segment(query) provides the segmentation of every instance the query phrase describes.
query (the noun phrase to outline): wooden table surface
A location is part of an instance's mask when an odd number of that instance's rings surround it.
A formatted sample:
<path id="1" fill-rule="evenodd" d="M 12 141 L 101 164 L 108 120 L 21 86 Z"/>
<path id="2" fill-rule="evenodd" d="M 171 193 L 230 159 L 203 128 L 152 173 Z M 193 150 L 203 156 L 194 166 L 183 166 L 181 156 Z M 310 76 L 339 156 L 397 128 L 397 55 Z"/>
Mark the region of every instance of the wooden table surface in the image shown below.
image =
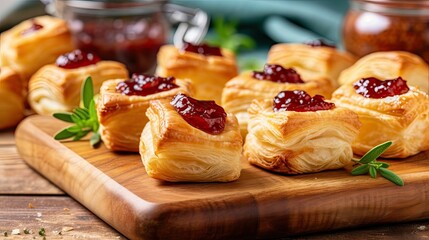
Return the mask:
<path id="1" fill-rule="evenodd" d="M 72 238 L 83 239 L 126 239 L 124 236 L 105 223 L 65 193 L 29 167 L 20 157 L 15 147 L 13 129 L 0 132 L 0 239 L 43 239 L 39 232 L 43 227 L 47 239 L 68 239 Z M 314 234 L 283 239 L 413 239 L 429 239 L 429 219 L 423 221 L 376 226 L 368 226 L 364 228 Z M 13 235 L 12 231 L 17 232 L 18 228 L 20 235 Z"/>

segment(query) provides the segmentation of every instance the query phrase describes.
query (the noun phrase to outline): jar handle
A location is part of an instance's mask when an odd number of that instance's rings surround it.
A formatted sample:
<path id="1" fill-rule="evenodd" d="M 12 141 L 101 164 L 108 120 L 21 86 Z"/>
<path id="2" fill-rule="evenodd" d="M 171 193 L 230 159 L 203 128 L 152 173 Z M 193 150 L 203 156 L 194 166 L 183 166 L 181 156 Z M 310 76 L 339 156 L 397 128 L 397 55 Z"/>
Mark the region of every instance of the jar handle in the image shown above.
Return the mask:
<path id="1" fill-rule="evenodd" d="M 203 11 L 199 9 L 195 9 L 182 6 L 174 4 L 164 4 L 164 10 L 170 22 L 174 24 L 179 22 L 179 24 L 173 38 L 173 42 L 176 47 L 181 48 L 184 42 L 189 42 L 194 44 L 198 44 L 202 41 L 206 34 L 208 30 L 209 22 L 209 16 Z"/>

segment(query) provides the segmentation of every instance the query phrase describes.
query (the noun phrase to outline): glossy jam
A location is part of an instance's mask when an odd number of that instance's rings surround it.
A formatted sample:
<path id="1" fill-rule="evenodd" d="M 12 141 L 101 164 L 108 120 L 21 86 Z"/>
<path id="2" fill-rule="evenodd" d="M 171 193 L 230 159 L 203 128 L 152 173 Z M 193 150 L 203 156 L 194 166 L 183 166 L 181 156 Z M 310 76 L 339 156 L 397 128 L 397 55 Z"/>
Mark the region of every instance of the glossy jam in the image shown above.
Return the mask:
<path id="1" fill-rule="evenodd" d="M 292 91 L 283 91 L 278 94 L 274 97 L 273 108 L 274 112 L 285 111 L 290 111 L 303 112 L 325 110 L 329 110 L 335 107 L 334 103 L 325 102 L 324 97 L 320 95 L 316 95 L 312 97 L 304 91 L 300 90 L 296 90 Z"/>
<path id="2" fill-rule="evenodd" d="M 43 25 L 38 24 L 35 20 L 31 20 L 32 25 L 28 28 L 22 31 L 21 34 L 21 35 L 25 36 L 33 33 L 43 28 Z"/>
<path id="3" fill-rule="evenodd" d="M 207 133 L 212 134 L 220 134 L 224 130 L 226 122 L 226 117 L 227 115 L 223 108 L 215 103 L 215 101 L 200 101 L 183 94 L 178 94 L 172 99 L 171 104 L 182 117 L 188 123 L 194 127 L 199 129 Z"/>
<path id="4" fill-rule="evenodd" d="M 321 39 L 318 39 L 304 43 L 307 45 L 314 47 L 325 47 L 336 48 L 335 45 L 330 44 Z"/>
<path id="5" fill-rule="evenodd" d="M 98 56 L 93 53 L 84 51 L 78 49 L 71 52 L 62 55 L 57 58 L 56 63 L 57 66 L 62 68 L 69 69 L 73 69 L 90 65 L 95 64 L 101 60 Z"/>
<path id="6" fill-rule="evenodd" d="M 206 44 L 194 45 L 190 43 L 186 42 L 185 42 L 182 48 L 182 50 L 189 52 L 192 52 L 200 54 L 207 56 L 223 56 L 219 47 L 210 46 Z"/>
<path id="7" fill-rule="evenodd" d="M 132 78 L 128 80 L 118 83 L 116 87 L 116 91 L 125 95 L 134 95 L 145 96 L 165 91 L 179 87 L 174 83 L 175 79 L 174 77 L 168 77 L 166 78 L 155 76 L 140 74 L 133 74 Z"/>
<path id="8" fill-rule="evenodd" d="M 275 82 L 284 83 L 304 83 L 300 76 L 294 69 L 290 68 L 283 68 L 282 66 L 274 64 L 266 64 L 263 71 L 262 72 L 254 71 L 252 76 L 256 79 L 261 80 L 267 80 Z"/>
<path id="9" fill-rule="evenodd" d="M 409 91 L 406 81 L 399 77 L 395 79 L 382 81 L 374 77 L 365 78 L 361 79 L 353 84 L 354 89 L 355 88 L 357 93 L 367 98 L 384 98 L 403 94 Z"/>

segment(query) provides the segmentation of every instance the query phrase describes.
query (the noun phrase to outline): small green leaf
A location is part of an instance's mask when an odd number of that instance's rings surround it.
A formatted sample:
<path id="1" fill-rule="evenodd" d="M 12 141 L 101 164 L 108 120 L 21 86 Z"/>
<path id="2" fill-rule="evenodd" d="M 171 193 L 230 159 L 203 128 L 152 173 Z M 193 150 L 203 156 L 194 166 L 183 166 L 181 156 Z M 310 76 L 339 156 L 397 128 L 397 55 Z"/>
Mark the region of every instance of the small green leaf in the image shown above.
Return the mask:
<path id="1" fill-rule="evenodd" d="M 93 148 L 96 148 L 99 143 L 100 143 L 101 139 L 101 137 L 99 133 L 98 132 L 94 132 L 91 137 L 90 139 L 90 143 Z"/>
<path id="2" fill-rule="evenodd" d="M 55 134 L 54 139 L 57 140 L 61 140 L 73 137 L 74 136 L 78 133 L 74 132 L 67 131 L 69 130 L 66 128 L 59 131 L 59 132 Z"/>
<path id="3" fill-rule="evenodd" d="M 78 133 L 78 132 L 82 131 L 82 128 L 76 125 L 72 125 L 74 126 L 71 126 L 67 128 L 66 129 L 70 132 L 74 133 Z"/>
<path id="4" fill-rule="evenodd" d="M 77 133 L 73 139 L 73 141 L 77 141 L 84 137 L 90 132 L 92 131 L 90 130 L 84 130 L 86 131 L 82 131 L 78 133 Z"/>
<path id="5" fill-rule="evenodd" d="M 80 120 L 80 118 L 77 114 L 73 113 L 72 112 L 71 117 L 72 121 L 77 124 L 83 121 L 81 118 Z"/>
<path id="6" fill-rule="evenodd" d="M 98 120 L 96 107 L 95 102 L 93 99 L 90 103 L 88 110 L 89 114 L 89 118 L 94 120 Z"/>
<path id="7" fill-rule="evenodd" d="M 369 171 L 370 175 L 372 178 L 376 178 L 377 174 L 377 171 L 375 167 L 373 166 L 369 166 Z"/>
<path id="8" fill-rule="evenodd" d="M 380 168 L 379 171 L 382 176 L 392 182 L 400 186 L 404 186 L 404 183 L 402 179 L 397 175 L 393 172 L 385 168 Z"/>
<path id="9" fill-rule="evenodd" d="M 54 117 L 60 120 L 67 122 L 73 123 L 73 121 L 71 117 L 72 114 L 70 113 L 54 113 L 53 116 Z"/>
<path id="10" fill-rule="evenodd" d="M 387 168 L 391 165 L 385 162 L 381 162 L 377 161 L 378 165 L 379 163 L 380 165 L 379 169 L 380 167 Z"/>
<path id="11" fill-rule="evenodd" d="M 369 166 L 366 164 L 362 165 L 361 165 L 353 169 L 351 172 L 352 175 L 362 175 L 368 173 L 369 169 Z"/>
<path id="12" fill-rule="evenodd" d="M 79 108 L 79 107 L 74 109 L 73 113 L 77 115 L 80 119 L 85 120 L 89 118 L 89 114 L 88 109 Z"/>
<path id="13" fill-rule="evenodd" d="M 387 141 L 387 142 L 380 144 L 376 146 L 370 150 L 361 158 L 359 162 L 363 164 L 368 163 L 377 159 L 392 143 L 391 141 Z"/>
<path id="14" fill-rule="evenodd" d="M 94 93 L 92 79 L 89 75 L 84 82 L 82 89 L 82 94 L 81 98 L 83 102 L 83 104 L 85 108 L 89 108 L 90 102 L 93 99 Z"/>

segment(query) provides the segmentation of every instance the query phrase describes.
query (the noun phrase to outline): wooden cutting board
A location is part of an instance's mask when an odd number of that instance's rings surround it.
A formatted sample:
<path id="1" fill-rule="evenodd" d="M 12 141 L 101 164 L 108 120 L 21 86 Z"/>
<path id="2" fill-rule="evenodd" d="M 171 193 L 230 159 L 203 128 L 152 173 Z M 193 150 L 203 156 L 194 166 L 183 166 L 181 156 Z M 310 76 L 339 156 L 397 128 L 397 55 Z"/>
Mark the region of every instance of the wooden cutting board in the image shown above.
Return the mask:
<path id="1" fill-rule="evenodd" d="M 372 179 L 368 176 L 351 176 L 347 170 L 340 170 L 294 176 L 284 176 L 270 173 L 250 165 L 244 159 L 241 177 L 237 181 L 230 183 L 169 183 L 153 179 L 147 176 L 138 154 L 126 154 L 112 153 L 103 146 L 97 149 L 92 149 L 87 141 L 71 142 L 58 142 L 51 137 L 65 124 L 51 117 L 33 116 L 23 121 L 16 130 L 16 143 L 20 154 L 28 164 L 116 229 L 131 239 L 222 239 L 284 237 L 297 234 L 361 226 L 371 224 L 406 221 L 429 218 L 429 150 L 405 160 L 390 160 L 392 170 L 402 177 L 405 182 L 404 188 L 397 186 L 382 178 Z"/>

